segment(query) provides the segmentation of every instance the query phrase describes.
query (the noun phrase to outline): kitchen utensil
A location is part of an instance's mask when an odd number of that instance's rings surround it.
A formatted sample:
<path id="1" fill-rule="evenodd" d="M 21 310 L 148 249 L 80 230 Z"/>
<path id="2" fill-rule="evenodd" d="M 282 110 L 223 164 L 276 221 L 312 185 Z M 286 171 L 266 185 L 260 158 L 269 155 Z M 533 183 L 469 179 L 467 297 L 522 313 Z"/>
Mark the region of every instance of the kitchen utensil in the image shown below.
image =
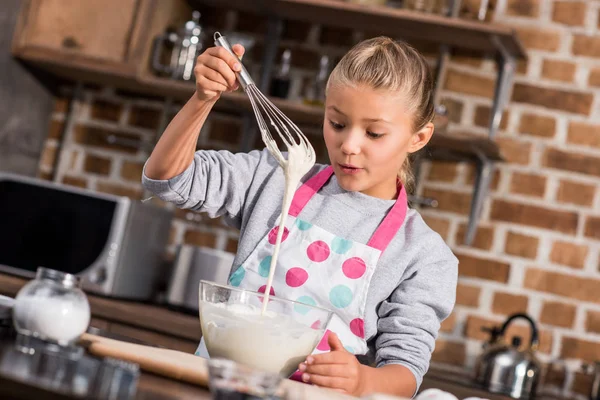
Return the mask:
<path id="1" fill-rule="evenodd" d="M 267 312 L 262 316 L 261 311 L 264 294 L 228 286 L 218 285 L 211 282 L 201 281 L 200 286 L 200 318 L 205 344 L 211 358 L 226 358 L 257 369 L 281 374 L 286 377 L 290 376 L 314 349 L 322 337 L 333 313 L 328 310 L 302 303 L 271 296 L 267 305 Z"/>
<path id="2" fill-rule="evenodd" d="M 156 37 L 153 43 L 152 58 L 152 68 L 159 74 L 168 76 L 173 79 L 183 80 L 187 81 L 193 78 L 193 71 L 197 57 L 202 49 L 202 43 L 204 39 L 204 33 L 199 21 L 201 15 L 199 11 L 193 11 L 191 20 L 187 21 L 184 25 L 178 32 L 168 31 Z M 162 64 L 163 52 L 165 48 L 170 49 L 170 61 L 168 65 Z"/>
<path id="3" fill-rule="evenodd" d="M 106 356 L 139 364 L 140 369 L 160 375 L 198 385 L 207 387 L 209 383 L 209 372 L 207 360 L 197 356 L 177 351 L 118 341 L 85 333 L 80 340 L 90 353 L 102 357 Z M 356 398 L 335 391 L 321 388 L 286 379 L 283 379 L 276 394 L 286 400 L 348 400 Z"/>
<path id="4" fill-rule="evenodd" d="M 87 328 L 90 321 L 90 307 L 86 295 L 81 289 L 81 277 L 45 268 L 38 268 L 36 278 L 30 281 L 19 290 L 15 299 L 13 314 L 14 325 L 18 333 L 43 339 L 43 340 L 56 342 L 60 345 L 68 345 L 78 338 Z"/>
<path id="5" fill-rule="evenodd" d="M 274 272 L 281 241 L 285 228 L 285 224 L 295 189 L 303 176 L 311 169 L 316 160 L 315 151 L 306 137 L 296 125 L 269 100 L 256 86 L 246 69 L 240 60 L 241 72 L 236 73 L 237 78 L 250 100 L 261 133 L 262 139 L 267 149 L 283 169 L 286 181 L 286 187 L 284 192 L 281 216 L 279 224 L 275 247 L 273 251 L 266 290 L 266 293 L 270 293 L 270 285 Z M 233 55 L 235 55 L 227 39 L 217 31 L 214 36 L 216 46 L 223 47 Z M 269 124 L 276 132 L 278 137 L 286 146 L 288 154 L 287 159 L 282 155 L 277 143 L 274 139 L 265 120 L 269 120 Z M 267 307 L 265 303 L 263 310 Z"/>
<path id="6" fill-rule="evenodd" d="M 234 254 L 227 252 L 205 247 L 201 247 L 190 245 L 181 245 L 178 250 L 172 269 L 172 274 L 168 286 L 166 300 L 170 305 L 178 306 L 198 312 L 199 285 L 197 284 L 202 280 L 206 280 L 222 284 L 226 284 L 230 273 L 234 258 Z"/>
<path id="7" fill-rule="evenodd" d="M 491 330 L 485 329 L 492 332 L 492 340 L 484 346 L 484 351 L 477 361 L 475 381 L 490 392 L 504 394 L 517 399 L 529 399 L 534 397 L 541 372 L 541 365 L 535 355 L 538 345 L 538 331 L 535 323 L 532 318 L 525 314 L 513 314 L 506 320 L 499 330 L 495 328 Z M 504 337 L 507 328 L 515 319 L 524 319 L 529 323 L 531 331 L 531 337 L 529 346 L 522 347 L 520 337 L 514 337 L 509 345 Z"/>

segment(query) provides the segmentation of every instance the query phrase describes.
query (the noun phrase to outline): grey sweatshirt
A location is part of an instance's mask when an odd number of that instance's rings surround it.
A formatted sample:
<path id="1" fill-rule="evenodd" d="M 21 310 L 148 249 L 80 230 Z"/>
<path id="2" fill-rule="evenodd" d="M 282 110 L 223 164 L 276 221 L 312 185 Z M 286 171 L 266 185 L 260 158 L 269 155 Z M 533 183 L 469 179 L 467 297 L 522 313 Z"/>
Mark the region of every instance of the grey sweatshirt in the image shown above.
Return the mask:
<path id="1" fill-rule="evenodd" d="M 365 322 L 365 335 L 369 349 L 368 353 L 357 357 L 362 363 L 373 365 L 399 364 L 408 368 L 415 376 L 418 387 L 427 371 L 441 322 L 450 314 L 454 305 L 457 280 L 458 260 L 440 236 L 427 226 L 417 211 L 409 209 L 404 223 L 381 256 L 371 280 L 367 295 Z M 235 154 L 225 151 L 197 151 L 191 165 L 179 175 L 168 180 L 151 180 L 143 173 L 142 182 L 144 187 L 162 199 L 179 207 L 207 213 L 211 217 L 223 216 L 229 224 L 240 229 L 239 244 L 232 271 L 244 261 L 274 225 L 280 213 L 285 180 L 282 169 L 267 150 Z M 366 244 L 395 201 L 385 200 L 368 196 L 358 192 L 347 192 L 340 187 L 334 174 L 328 182 L 308 203 L 302 212 L 302 218 L 340 237 Z M 317 165 L 304 177 L 304 181 L 323 169 L 325 165 Z"/>

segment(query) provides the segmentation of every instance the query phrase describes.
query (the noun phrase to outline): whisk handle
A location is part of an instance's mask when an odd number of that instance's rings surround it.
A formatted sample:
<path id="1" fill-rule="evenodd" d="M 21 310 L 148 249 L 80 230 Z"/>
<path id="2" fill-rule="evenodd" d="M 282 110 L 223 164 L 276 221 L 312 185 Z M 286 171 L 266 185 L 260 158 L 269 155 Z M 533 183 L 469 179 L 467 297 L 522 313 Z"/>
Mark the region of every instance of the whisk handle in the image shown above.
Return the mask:
<path id="1" fill-rule="evenodd" d="M 251 84 L 254 84 L 254 82 L 244 65 L 240 62 L 241 67 L 241 71 L 236 73 L 237 78 L 241 85 L 244 90 L 246 90 L 246 87 Z M 214 42 L 216 46 L 222 47 L 226 49 L 226 50 L 237 58 L 237 55 L 233 51 L 231 46 L 228 40 L 218 32 L 215 32 L 214 37 Z"/>

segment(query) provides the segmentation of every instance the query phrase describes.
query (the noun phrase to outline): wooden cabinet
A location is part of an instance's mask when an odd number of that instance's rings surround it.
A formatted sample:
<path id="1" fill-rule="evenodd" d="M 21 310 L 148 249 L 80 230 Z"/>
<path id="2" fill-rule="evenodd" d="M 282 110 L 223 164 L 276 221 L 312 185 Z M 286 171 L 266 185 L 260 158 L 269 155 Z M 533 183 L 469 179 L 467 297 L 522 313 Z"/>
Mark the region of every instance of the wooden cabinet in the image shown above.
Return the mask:
<path id="1" fill-rule="evenodd" d="M 24 2 L 21 22 L 17 28 L 21 32 L 17 35 L 18 39 L 15 45 L 17 51 L 29 48 L 36 48 L 59 52 L 68 57 L 81 57 L 121 63 L 127 62 L 129 47 L 140 0 L 31 0 Z"/>

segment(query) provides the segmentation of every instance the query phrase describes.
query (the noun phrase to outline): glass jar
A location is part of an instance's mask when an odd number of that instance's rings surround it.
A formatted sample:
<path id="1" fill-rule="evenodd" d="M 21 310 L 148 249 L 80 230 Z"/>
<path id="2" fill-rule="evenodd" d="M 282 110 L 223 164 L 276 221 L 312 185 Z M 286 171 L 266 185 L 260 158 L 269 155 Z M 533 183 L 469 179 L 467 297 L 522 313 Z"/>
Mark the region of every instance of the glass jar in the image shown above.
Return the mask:
<path id="1" fill-rule="evenodd" d="M 89 303 L 85 294 L 81 289 L 81 279 L 74 275 L 40 267 L 37 271 L 36 277 L 21 288 L 16 297 L 13 312 L 13 321 L 15 328 L 19 334 L 36 337 L 45 340 L 55 342 L 61 345 L 70 345 L 86 331 L 90 321 L 90 310 Z"/>

